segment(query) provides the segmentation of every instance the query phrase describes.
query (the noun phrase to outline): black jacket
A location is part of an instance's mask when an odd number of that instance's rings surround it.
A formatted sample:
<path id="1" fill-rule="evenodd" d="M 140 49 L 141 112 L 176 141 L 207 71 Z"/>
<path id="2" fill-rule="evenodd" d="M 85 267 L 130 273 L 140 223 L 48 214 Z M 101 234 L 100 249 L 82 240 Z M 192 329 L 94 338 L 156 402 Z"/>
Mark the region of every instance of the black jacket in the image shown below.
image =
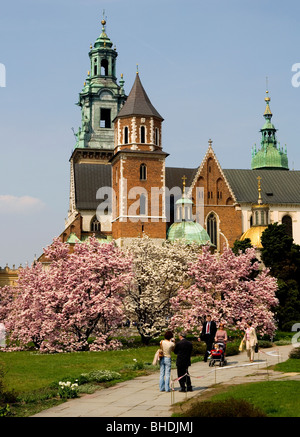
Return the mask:
<path id="1" fill-rule="evenodd" d="M 179 367 L 186 367 L 186 368 L 191 365 L 191 355 L 193 347 L 192 343 L 187 340 L 184 338 L 175 345 L 174 353 L 177 355 L 176 364 Z"/>
<path id="2" fill-rule="evenodd" d="M 208 338 L 213 340 L 215 337 L 216 332 L 217 330 L 216 323 L 213 321 L 211 321 L 210 324 L 210 334 L 206 334 L 206 328 L 207 322 L 204 322 L 200 338 L 203 340 L 208 337 Z"/>

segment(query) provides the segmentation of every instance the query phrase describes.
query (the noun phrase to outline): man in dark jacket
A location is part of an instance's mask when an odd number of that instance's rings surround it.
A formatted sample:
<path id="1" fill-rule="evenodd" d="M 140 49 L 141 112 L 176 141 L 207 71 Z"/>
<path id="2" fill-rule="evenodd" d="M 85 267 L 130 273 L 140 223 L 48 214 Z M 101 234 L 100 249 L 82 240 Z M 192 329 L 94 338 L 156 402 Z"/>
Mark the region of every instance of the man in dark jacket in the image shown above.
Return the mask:
<path id="1" fill-rule="evenodd" d="M 189 374 L 188 373 L 188 368 L 191 364 L 191 355 L 193 347 L 191 342 L 185 339 L 186 334 L 182 332 L 178 335 L 180 340 L 175 346 L 174 352 L 177 356 L 176 362 L 177 370 L 180 386 L 181 387 L 180 392 L 193 391 Z"/>
<path id="2" fill-rule="evenodd" d="M 210 350 L 211 351 L 217 329 L 216 324 L 215 322 L 211 320 L 211 316 L 207 314 L 206 318 L 206 322 L 203 325 L 202 331 L 200 337 L 200 339 L 204 341 L 206 344 L 206 350 L 204 358 L 204 362 L 207 362 L 207 359 L 209 355 Z"/>

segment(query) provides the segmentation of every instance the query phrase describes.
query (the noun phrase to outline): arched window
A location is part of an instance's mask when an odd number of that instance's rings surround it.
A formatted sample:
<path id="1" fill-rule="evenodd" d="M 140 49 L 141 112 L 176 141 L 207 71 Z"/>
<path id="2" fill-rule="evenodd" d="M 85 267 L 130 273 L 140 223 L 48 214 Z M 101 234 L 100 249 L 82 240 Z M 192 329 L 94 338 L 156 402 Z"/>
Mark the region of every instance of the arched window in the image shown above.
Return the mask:
<path id="1" fill-rule="evenodd" d="M 292 237 L 293 238 L 292 218 L 288 215 L 286 215 L 282 217 L 282 224 L 286 225 L 285 226 L 285 230 L 288 236 Z"/>
<path id="2" fill-rule="evenodd" d="M 97 59 L 98 58 L 94 58 L 94 75 L 97 75 L 98 74 Z"/>
<path id="3" fill-rule="evenodd" d="M 107 59 L 102 59 L 101 62 L 101 75 L 103 76 L 107 76 L 108 74 L 108 63 Z"/>
<path id="4" fill-rule="evenodd" d="M 147 201 L 146 196 L 145 194 L 141 194 L 140 197 L 140 215 L 146 215 L 147 206 L 146 203 Z"/>
<path id="5" fill-rule="evenodd" d="M 127 125 L 124 129 L 124 144 L 128 144 L 128 128 Z"/>
<path id="6" fill-rule="evenodd" d="M 147 178 L 147 168 L 145 164 L 141 164 L 140 169 L 140 180 L 146 180 Z"/>
<path id="7" fill-rule="evenodd" d="M 217 221 L 216 216 L 214 213 L 210 213 L 210 214 L 207 219 L 207 231 L 210 237 L 211 243 L 217 247 Z"/>
<path id="8" fill-rule="evenodd" d="M 141 138 L 140 137 L 141 143 L 145 143 L 146 142 L 145 139 L 145 126 L 141 126 L 140 130 L 140 134 Z"/>
<path id="9" fill-rule="evenodd" d="M 91 221 L 91 223 L 90 228 L 91 232 L 101 232 L 101 225 L 96 216 L 95 215 Z"/>

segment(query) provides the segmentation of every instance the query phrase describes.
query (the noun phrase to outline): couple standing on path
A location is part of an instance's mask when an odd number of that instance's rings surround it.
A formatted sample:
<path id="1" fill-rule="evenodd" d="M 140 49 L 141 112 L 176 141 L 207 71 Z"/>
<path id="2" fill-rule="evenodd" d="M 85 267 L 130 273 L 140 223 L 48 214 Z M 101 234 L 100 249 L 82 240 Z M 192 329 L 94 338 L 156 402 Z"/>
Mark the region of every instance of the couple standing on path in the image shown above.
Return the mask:
<path id="1" fill-rule="evenodd" d="M 160 374 L 159 387 L 160 391 L 170 392 L 171 359 L 171 352 L 173 351 L 177 356 L 176 363 L 178 379 L 181 387 L 180 392 L 193 391 L 191 384 L 190 376 L 188 374 L 188 368 L 191 364 L 191 355 L 193 347 L 191 342 L 186 339 L 186 335 L 183 331 L 179 335 L 179 342 L 175 343 L 173 338 L 173 334 L 170 330 L 165 333 L 165 339 L 161 341 L 160 346 L 163 352 L 163 356 L 160 360 Z"/>
<path id="2" fill-rule="evenodd" d="M 161 341 L 160 348 L 162 349 L 163 355 L 160 359 L 160 374 L 159 387 L 160 391 L 170 392 L 171 360 L 171 352 L 173 351 L 177 356 L 176 363 L 178 380 L 180 384 L 180 392 L 193 391 L 190 377 L 188 373 L 188 368 L 191 364 L 192 343 L 186 340 L 186 335 L 183 331 L 179 335 L 180 341 L 175 344 L 172 331 L 167 331 L 165 334 L 165 339 Z M 222 322 L 217 330 L 216 323 L 212 320 L 210 315 L 206 315 L 206 320 L 203 325 L 201 334 L 199 340 L 203 340 L 206 344 L 206 351 L 204 357 L 204 362 L 207 362 L 208 357 L 215 341 L 219 341 L 223 343 L 225 347 L 228 339 L 226 331 Z M 247 354 L 250 362 L 253 362 L 254 357 L 255 347 L 257 344 L 257 338 L 255 330 L 252 326 L 252 322 L 248 321 L 243 341 L 246 345 Z"/>

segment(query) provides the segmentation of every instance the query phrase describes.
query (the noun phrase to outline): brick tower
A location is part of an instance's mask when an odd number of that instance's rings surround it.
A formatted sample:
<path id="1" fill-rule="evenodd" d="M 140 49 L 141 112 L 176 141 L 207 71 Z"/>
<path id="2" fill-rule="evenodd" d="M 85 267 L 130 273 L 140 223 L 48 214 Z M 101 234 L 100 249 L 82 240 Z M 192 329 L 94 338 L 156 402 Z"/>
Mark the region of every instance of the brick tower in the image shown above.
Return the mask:
<path id="1" fill-rule="evenodd" d="M 112 168 L 112 186 L 115 197 L 112 219 L 112 234 L 118 245 L 122 246 L 133 241 L 131 240 L 146 235 L 153 239 L 166 240 L 165 193 L 165 158 L 169 155 L 162 151 L 162 123 L 163 119 L 153 106 L 143 87 L 137 72 L 134 84 L 124 105 L 114 120 L 115 142 L 114 155 L 111 160 Z"/>

